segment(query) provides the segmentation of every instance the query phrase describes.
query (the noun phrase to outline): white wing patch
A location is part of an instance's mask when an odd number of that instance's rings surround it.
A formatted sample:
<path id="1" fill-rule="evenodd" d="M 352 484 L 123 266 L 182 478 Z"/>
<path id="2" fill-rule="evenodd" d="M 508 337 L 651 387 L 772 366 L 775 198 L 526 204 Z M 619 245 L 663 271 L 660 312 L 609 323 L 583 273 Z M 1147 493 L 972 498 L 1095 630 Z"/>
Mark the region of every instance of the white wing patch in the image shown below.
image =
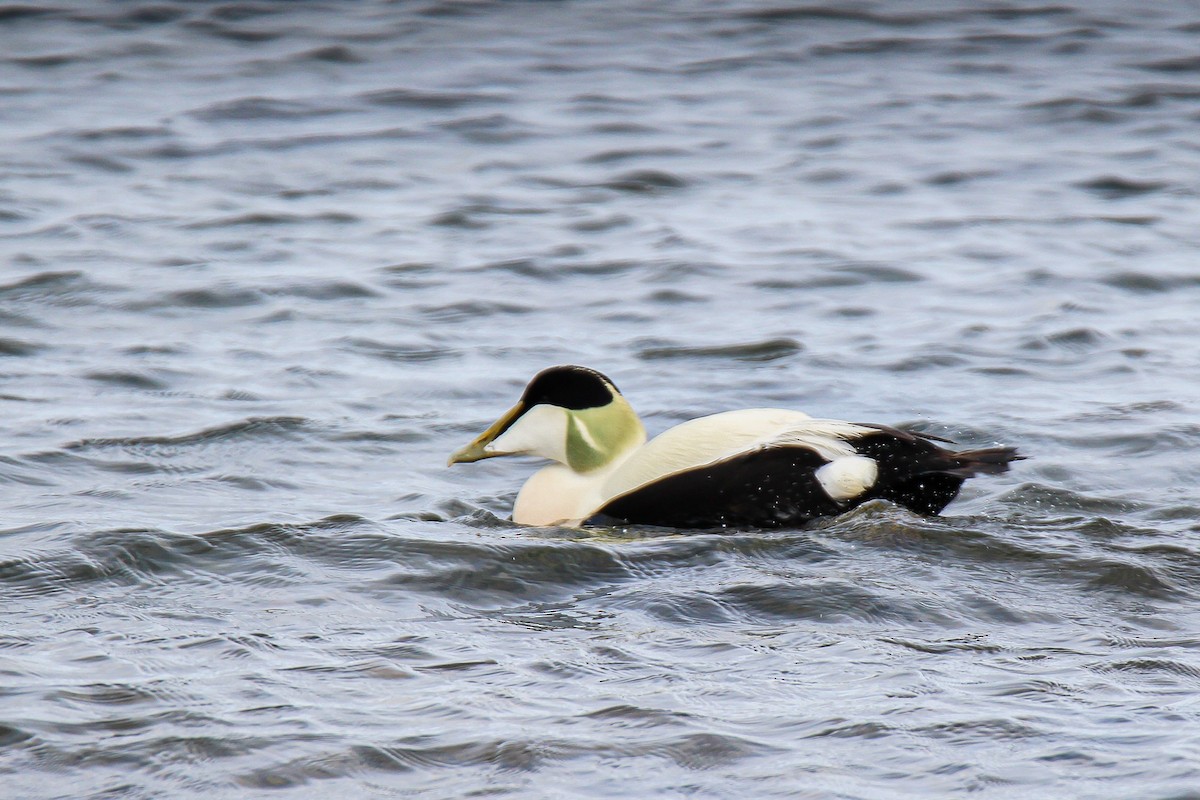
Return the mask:
<path id="1" fill-rule="evenodd" d="M 804 423 L 779 432 L 768 440 L 761 443 L 765 447 L 788 446 L 799 446 L 813 450 L 822 458 L 831 462 L 843 457 L 856 455 L 858 453 L 847 440 L 859 437 L 873 430 L 864 426 L 836 420 L 810 419 Z"/>
<path id="2" fill-rule="evenodd" d="M 836 458 L 815 471 L 814 476 L 828 496 L 835 501 L 842 502 L 859 496 L 873 486 L 878 477 L 878 466 L 876 460 L 860 455 L 850 455 Z"/>

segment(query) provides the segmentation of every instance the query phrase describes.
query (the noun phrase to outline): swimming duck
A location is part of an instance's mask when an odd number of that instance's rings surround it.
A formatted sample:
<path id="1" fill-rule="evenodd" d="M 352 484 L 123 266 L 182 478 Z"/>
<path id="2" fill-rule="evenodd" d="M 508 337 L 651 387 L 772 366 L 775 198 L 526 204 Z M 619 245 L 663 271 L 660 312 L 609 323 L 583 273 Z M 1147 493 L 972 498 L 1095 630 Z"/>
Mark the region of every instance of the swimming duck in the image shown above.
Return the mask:
<path id="1" fill-rule="evenodd" d="M 568 365 L 548 368 L 533 377 L 518 402 L 478 437 L 449 458 L 450 465 L 512 454 L 536 455 L 554 461 L 530 477 L 516 497 L 512 520 L 525 525 L 640 524 L 683 528 L 796 526 L 819 516 L 835 515 L 872 499 L 886 499 L 922 515 L 936 515 L 956 496 L 964 480 L 977 474 L 1003 473 L 1018 456 L 1014 448 L 1002 447 L 954 452 L 939 445 L 949 440 L 885 426 L 814 418 L 798 411 L 764 408 L 723 412 L 682 423 L 648 441 L 637 413 L 605 375 L 586 367 Z"/>

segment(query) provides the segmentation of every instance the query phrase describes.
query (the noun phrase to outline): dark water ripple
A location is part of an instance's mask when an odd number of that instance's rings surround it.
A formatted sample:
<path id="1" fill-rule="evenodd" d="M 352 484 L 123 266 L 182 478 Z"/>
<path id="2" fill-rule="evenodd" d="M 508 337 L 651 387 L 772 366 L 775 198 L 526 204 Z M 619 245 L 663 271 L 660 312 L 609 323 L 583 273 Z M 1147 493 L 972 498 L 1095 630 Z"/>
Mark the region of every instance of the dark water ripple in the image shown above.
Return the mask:
<path id="1" fill-rule="evenodd" d="M 5 512 L 0 529 L 0 769 L 11 797 L 615 797 L 1193 797 L 1200 783 L 1195 699 L 1200 677 L 1197 348 L 1196 120 L 1200 117 L 1195 15 L 1183 4 L 1058 3 L 793 5 L 736 0 L 713 3 L 184 3 L 0 4 L 0 480 Z M 528 463 L 500 460 L 447 471 L 445 455 L 496 417 L 538 368 L 573 361 L 610 372 L 654 431 L 697 415 L 743 406 L 797 407 L 815 415 L 903 424 L 972 446 L 1014 443 L 1031 457 L 1009 475 L 970 483 L 946 517 L 925 520 L 877 503 L 799 531 L 525 530 L 506 520 Z"/>

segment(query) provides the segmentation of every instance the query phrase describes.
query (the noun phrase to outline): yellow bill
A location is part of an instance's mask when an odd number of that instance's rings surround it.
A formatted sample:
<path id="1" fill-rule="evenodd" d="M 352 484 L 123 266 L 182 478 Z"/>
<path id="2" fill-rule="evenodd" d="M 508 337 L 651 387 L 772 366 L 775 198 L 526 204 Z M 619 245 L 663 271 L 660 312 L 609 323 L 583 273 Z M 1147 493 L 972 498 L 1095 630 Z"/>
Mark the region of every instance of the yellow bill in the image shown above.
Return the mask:
<path id="1" fill-rule="evenodd" d="M 503 451 L 488 450 L 487 447 L 510 426 L 515 419 L 525 412 L 525 407 L 523 403 L 519 402 L 465 447 L 453 452 L 448 461 L 448 467 L 457 463 L 469 463 L 491 457 L 506 455 Z"/>

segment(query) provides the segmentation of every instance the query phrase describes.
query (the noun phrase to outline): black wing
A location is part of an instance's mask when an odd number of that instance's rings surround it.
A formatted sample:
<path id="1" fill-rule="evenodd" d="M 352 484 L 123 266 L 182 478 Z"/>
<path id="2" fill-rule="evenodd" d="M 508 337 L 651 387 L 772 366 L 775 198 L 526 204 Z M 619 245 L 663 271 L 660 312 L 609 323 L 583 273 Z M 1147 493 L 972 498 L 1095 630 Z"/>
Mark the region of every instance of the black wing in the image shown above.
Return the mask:
<path id="1" fill-rule="evenodd" d="M 797 445 L 765 448 L 671 475 L 638 488 L 607 502 L 585 523 L 607 525 L 625 523 L 685 528 L 798 526 L 816 517 L 836 514 L 869 500 L 884 499 L 924 515 L 938 515 L 956 496 L 966 477 L 1006 472 L 1011 461 L 1022 459 L 1013 448 L 995 448 L 954 452 L 934 443 L 948 441 L 934 436 L 877 425 L 864 425 L 873 431 L 849 442 L 858 453 L 876 461 L 879 474 L 874 485 L 861 495 L 843 503 L 832 500 L 813 475 L 827 461 L 812 450 Z"/>

